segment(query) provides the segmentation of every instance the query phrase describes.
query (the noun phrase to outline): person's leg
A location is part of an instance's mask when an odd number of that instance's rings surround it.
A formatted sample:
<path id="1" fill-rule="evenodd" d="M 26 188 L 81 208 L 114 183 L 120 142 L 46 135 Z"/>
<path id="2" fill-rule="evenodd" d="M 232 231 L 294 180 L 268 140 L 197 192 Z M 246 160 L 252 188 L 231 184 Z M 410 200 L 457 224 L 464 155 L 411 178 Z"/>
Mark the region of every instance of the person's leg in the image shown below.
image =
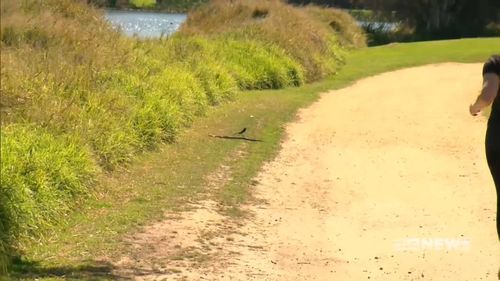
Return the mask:
<path id="1" fill-rule="evenodd" d="M 496 188 L 497 200 L 497 207 L 496 224 L 497 232 L 499 240 L 500 240 L 500 150 L 496 150 L 490 149 L 487 145 L 486 150 L 486 154 L 489 168 L 491 172 L 494 182 Z"/>

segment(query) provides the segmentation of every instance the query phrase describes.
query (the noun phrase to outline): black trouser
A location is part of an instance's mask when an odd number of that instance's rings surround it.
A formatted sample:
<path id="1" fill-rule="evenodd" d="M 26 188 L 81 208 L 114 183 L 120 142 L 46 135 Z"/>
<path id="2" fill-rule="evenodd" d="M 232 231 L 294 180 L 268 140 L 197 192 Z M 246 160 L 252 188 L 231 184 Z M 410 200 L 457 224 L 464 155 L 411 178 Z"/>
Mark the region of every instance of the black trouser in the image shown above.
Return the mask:
<path id="1" fill-rule="evenodd" d="M 497 199 L 497 206 L 496 223 L 497 233 L 500 241 L 500 149 L 498 149 L 498 144 L 493 144 L 494 140 L 493 139 L 493 134 L 500 134 L 500 132 L 494 131 L 489 129 L 486 136 L 486 155 L 489 168 L 491 172 L 496 189 Z"/>

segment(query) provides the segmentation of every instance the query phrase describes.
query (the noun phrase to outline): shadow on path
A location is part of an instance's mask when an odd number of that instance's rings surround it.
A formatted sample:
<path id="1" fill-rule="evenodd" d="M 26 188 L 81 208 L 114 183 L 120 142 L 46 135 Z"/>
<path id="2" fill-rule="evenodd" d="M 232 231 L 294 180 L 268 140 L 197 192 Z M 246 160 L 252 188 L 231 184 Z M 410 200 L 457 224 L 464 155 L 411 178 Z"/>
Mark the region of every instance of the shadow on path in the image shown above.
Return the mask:
<path id="1" fill-rule="evenodd" d="M 129 281 L 138 276 L 146 276 L 167 275 L 175 273 L 175 271 L 164 269 L 153 269 L 138 267 L 117 267 L 108 262 L 102 261 L 91 261 L 83 262 L 78 265 L 69 265 L 51 266 L 43 265 L 37 261 L 28 261 L 18 258 L 13 261 L 8 278 L 3 280 L 3 276 L 0 276 L 0 281 L 9 280 L 36 280 L 50 278 L 78 281 L 109 281 L 114 280 Z"/>
<path id="2" fill-rule="evenodd" d="M 240 136 L 228 136 L 212 135 L 208 135 L 211 137 L 225 139 L 236 140 L 240 140 L 254 142 L 263 142 L 263 140 L 257 139 L 248 138 Z"/>
<path id="3" fill-rule="evenodd" d="M 62 278 L 66 280 L 131 280 L 113 274 L 114 266 L 109 263 L 92 261 L 84 264 L 73 266 L 45 266 L 36 261 L 28 261 L 19 259 L 13 260 L 13 262 L 9 277 L 13 280 L 36 280 L 39 278 Z"/>

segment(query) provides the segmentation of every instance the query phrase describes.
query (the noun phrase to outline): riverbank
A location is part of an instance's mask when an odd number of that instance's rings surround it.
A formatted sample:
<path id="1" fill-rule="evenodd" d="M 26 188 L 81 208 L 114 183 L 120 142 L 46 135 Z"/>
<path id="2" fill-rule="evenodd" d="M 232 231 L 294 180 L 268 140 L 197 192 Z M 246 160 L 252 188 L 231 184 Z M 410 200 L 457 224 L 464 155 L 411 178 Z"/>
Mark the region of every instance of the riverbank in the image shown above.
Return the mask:
<path id="1" fill-rule="evenodd" d="M 245 216 L 239 207 L 243 203 L 249 203 L 253 197 L 254 178 L 264 162 L 273 158 L 280 147 L 284 124 L 294 119 L 297 110 L 315 101 L 321 92 L 344 87 L 361 78 L 390 70 L 430 63 L 451 61 L 462 62 L 480 62 L 495 51 L 494 47 L 500 43 L 499 39 L 471 39 L 401 44 L 362 49 L 349 55 L 345 66 L 334 78 L 297 88 L 267 91 L 255 91 L 236 96 L 234 101 L 210 110 L 205 118 L 197 119 L 190 128 L 180 135 L 176 144 L 161 146 L 158 151 L 144 154 L 125 170 L 105 176 L 101 186 L 104 191 L 86 205 L 84 212 L 70 216 L 68 224 L 59 226 L 48 233 L 46 242 L 34 243 L 27 247 L 25 259 L 17 264 L 13 271 L 14 277 L 23 280 L 38 278 L 49 280 L 69 278 L 83 280 L 95 278 L 114 280 L 112 264 L 104 263 L 102 258 L 106 256 L 119 256 L 126 252 L 127 242 L 122 240 L 123 236 L 133 234 L 147 224 L 164 218 L 164 212 L 180 212 L 199 202 L 208 198 L 218 203 L 222 213 L 240 223 Z M 247 126 L 246 138 L 263 140 L 259 142 L 213 138 L 208 135 L 230 135 Z M 203 257 L 196 254 L 196 248 L 184 253 L 183 258 L 188 260 Z"/>

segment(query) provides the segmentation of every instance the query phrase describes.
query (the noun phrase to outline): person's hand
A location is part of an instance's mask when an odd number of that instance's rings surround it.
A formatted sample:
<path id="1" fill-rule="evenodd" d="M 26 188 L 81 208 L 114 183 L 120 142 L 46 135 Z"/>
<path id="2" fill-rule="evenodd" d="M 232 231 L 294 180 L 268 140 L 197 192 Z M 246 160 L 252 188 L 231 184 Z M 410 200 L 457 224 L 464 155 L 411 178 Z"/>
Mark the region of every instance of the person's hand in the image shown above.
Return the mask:
<path id="1" fill-rule="evenodd" d="M 478 114 L 481 110 L 478 108 L 477 107 L 475 104 L 473 104 L 469 106 L 469 110 L 471 115 L 473 116 L 477 116 Z"/>

